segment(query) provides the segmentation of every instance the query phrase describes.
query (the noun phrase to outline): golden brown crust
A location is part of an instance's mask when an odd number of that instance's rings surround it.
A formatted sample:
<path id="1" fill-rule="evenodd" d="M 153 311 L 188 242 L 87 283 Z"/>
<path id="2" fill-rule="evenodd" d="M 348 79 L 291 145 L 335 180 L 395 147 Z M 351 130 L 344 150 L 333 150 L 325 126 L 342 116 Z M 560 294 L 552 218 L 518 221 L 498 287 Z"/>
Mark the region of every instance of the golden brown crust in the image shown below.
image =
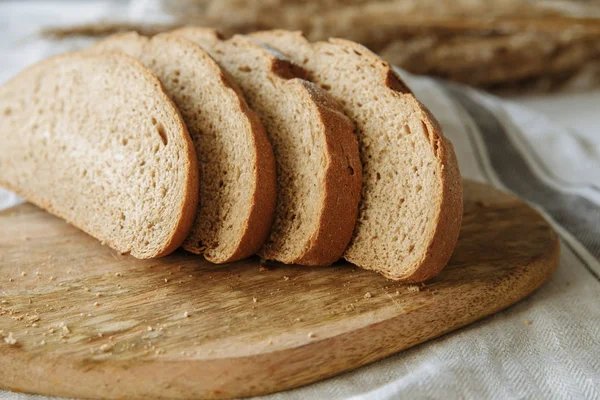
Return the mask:
<path id="1" fill-rule="evenodd" d="M 452 143 L 443 136 L 441 126 L 428 109 L 413 97 L 415 103 L 421 110 L 421 120 L 425 123 L 432 147 L 439 161 L 436 170 L 436 174 L 441 190 L 437 204 L 437 220 L 435 224 L 435 229 L 430 235 L 428 241 L 429 245 L 419 262 L 408 274 L 398 275 L 383 273 L 387 278 L 409 282 L 422 282 L 435 276 L 446 266 L 456 246 L 462 222 L 463 210 L 463 188 L 461 175 Z"/>
<path id="2" fill-rule="evenodd" d="M 275 159 L 272 147 L 269 141 L 262 123 L 258 117 L 248 106 L 243 98 L 240 98 L 240 106 L 250 126 L 249 128 L 253 135 L 253 143 L 256 158 L 254 180 L 255 189 L 249 216 L 246 222 L 247 229 L 237 245 L 236 251 L 227 259 L 219 262 L 229 262 L 239 260 L 255 254 L 261 247 L 269 235 L 273 219 L 276 199 L 276 172 Z M 208 258 L 209 261 L 214 261 Z"/>
<path id="3" fill-rule="evenodd" d="M 362 183 L 362 166 L 359 154 L 358 141 L 354 133 L 355 126 L 343 113 L 337 104 L 329 96 L 325 96 L 322 90 L 306 81 L 300 81 L 305 90 L 314 101 L 315 109 L 321 118 L 324 139 L 329 159 L 323 182 L 324 186 L 320 220 L 318 224 L 318 229 L 311 237 L 311 247 L 299 258 L 295 262 L 300 264 L 321 266 L 330 265 L 341 257 L 351 239 L 356 221 Z"/>
<path id="4" fill-rule="evenodd" d="M 154 258 L 166 256 L 174 251 L 182 245 L 194 222 L 198 203 L 199 181 L 197 159 L 195 148 L 182 117 L 178 109 L 173 103 L 166 93 L 164 87 L 156 75 L 142 65 L 139 61 L 125 55 L 115 53 L 115 57 L 125 57 L 138 64 L 143 69 L 145 78 L 154 83 L 156 87 L 160 88 L 160 95 L 165 104 L 176 114 L 183 133 L 184 144 L 187 154 L 185 161 L 187 175 L 186 179 L 187 183 L 185 186 L 187 190 L 184 195 L 180 209 L 182 209 L 177 226 L 170 241 L 161 252 L 154 256 L 146 258 Z M 139 257 L 133 251 L 132 256 Z"/>

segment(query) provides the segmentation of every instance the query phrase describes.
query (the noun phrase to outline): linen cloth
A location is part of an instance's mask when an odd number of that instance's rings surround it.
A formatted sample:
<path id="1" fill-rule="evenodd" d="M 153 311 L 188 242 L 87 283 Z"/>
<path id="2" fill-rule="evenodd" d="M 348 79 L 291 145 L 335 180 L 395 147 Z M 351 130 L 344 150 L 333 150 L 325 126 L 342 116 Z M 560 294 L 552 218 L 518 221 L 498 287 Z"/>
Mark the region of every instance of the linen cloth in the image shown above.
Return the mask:
<path id="1" fill-rule="evenodd" d="M 459 330 L 367 366 L 312 385 L 264 397 L 270 400 L 313 399 L 522 399 L 600 399 L 600 133 L 594 124 L 588 124 L 584 133 L 565 128 L 518 105 L 460 86 L 426 78 L 415 77 L 399 71 L 422 102 L 430 108 L 443 127 L 444 133 L 454 144 L 463 177 L 485 182 L 516 194 L 532 204 L 551 222 L 561 237 L 561 259 L 557 272 L 539 291 L 509 309 Z M 5 38 L 0 44 L 0 84 L 27 65 L 51 54 L 86 45 L 89 40 L 72 40 L 58 43 L 31 37 L 37 27 L 51 20 L 55 23 L 71 23 L 105 16 L 124 15 L 128 18 L 138 15 L 139 0 L 135 5 L 102 1 L 70 2 L 41 2 L 13 8 L 13 13 L 6 12 L 10 2 L 0 3 L 0 35 Z M 46 397 L 0 391 L 0 400 L 38 400 Z M 0 188 L 0 210 L 23 200 Z M 595 96 L 596 107 L 600 112 L 600 96 Z"/>

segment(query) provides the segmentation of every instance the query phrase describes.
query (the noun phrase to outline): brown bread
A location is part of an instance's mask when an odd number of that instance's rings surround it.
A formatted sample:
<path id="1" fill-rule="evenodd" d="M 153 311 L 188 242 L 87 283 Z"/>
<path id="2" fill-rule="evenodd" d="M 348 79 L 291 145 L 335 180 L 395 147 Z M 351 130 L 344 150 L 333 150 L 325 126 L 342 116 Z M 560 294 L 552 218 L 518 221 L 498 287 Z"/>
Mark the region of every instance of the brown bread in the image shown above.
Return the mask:
<path id="1" fill-rule="evenodd" d="M 357 125 L 363 169 L 362 199 L 354 237 L 345 253 L 347 260 L 361 267 L 375 270 L 392 279 L 410 281 L 423 281 L 437 274 L 447 264 L 456 244 L 462 220 L 462 183 L 452 143 L 442 135 L 441 127 L 427 109 L 418 101 L 384 61 L 363 46 L 347 40 L 336 39 L 312 44 L 299 32 L 281 31 L 258 32 L 251 36 L 288 55 L 309 72 L 309 79 L 326 89 L 342 106 L 345 112 Z"/>
<path id="2" fill-rule="evenodd" d="M 200 28 L 188 28 L 174 32 L 200 44 L 232 76 L 243 91 L 249 104 L 262 119 L 274 149 L 277 167 L 277 184 L 278 196 L 274 222 L 269 239 L 259 253 L 264 258 L 283 262 L 310 265 L 328 265 L 340 258 L 351 237 L 356 217 L 361 181 L 361 171 L 357 140 L 353 132 L 353 125 L 329 96 L 314 84 L 297 78 L 305 73 L 284 59 L 246 37 L 237 36 L 225 41 L 214 31 Z"/>
<path id="3" fill-rule="evenodd" d="M 167 93 L 180 110 L 196 148 L 200 180 L 199 205 L 195 223 L 184 244 L 186 250 L 205 256 L 210 262 L 221 263 L 234 261 L 252 255 L 260 249 L 270 230 L 275 206 L 275 163 L 272 149 L 261 122 L 254 112 L 250 110 L 240 90 L 222 71 L 216 62 L 197 44 L 180 36 L 164 34 L 149 39 L 132 32 L 114 35 L 96 44 L 88 51 L 121 51 L 138 59 L 156 74 L 163 84 Z"/>
<path id="4" fill-rule="evenodd" d="M 181 245 L 194 220 L 198 195 L 196 155 L 182 118 L 154 74 L 133 58 L 118 53 L 94 54 L 71 53 L 54 57 L 28 68 L 0 88 L 0 185 L 16 192 L 35 204 L 64 219 L 122 253 L 130 253 L 137 258 L 152 258 L 166 255 Z"/>

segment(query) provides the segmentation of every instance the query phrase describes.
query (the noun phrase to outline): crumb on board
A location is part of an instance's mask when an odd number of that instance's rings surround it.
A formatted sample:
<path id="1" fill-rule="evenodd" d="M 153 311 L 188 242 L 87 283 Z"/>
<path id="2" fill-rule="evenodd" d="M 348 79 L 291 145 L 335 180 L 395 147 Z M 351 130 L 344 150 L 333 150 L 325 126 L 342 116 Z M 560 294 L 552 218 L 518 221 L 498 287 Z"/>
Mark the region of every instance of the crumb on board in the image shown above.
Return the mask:
<path id="1" fill-rule="evenodd" d="M 309 338 L 314 338 L 316 337 L 315 333 L 311 332 L 309 332 L 308 335 Z"/>
<path id="2" fill-rule="evenodd" d="M 116 272 L 115 275 L 116 277 L 120 277 L 123 275 L 119 272 Z"/>
<path id="3" fill-rule="evenodd" d="M 69 329 L 68 325 L 64 324 L 64 322 L 62 322 L 60 324 L 63 335 L 67 335 L 71 333 L 70 327 Z"/>
<path id="4" fill-rule="evenodd" d="M 103 296 L 102 295 L 100 292 L 99 292 L 94 295 L 98 298 Z"/>
<path id="5" fill-rule="evenodd" d="M 52 281 L 56 280 L 55 279 L 55 277 L 54 276 L 50 276 L 49 280 Z"/>
<path id="6" fill-rule="evenodd" d="M 184 315 L 184 318 L 189 318 L 190 316 L 189 312 L 187 311 L 185 311 L 183 315 Z"/>
<path id="7" fill-rule="evenodd" d="M 406 287 L 409 292 L 418 292 L 420 291 L 420 287 L 416 285 L 410 285 Z"/>
<path id="8" fill-rule="evenodd" d="M 533 322 L 529 320 L 524 320 L 524 322 L 523 322 L 525 326 L 529 326 L 533 324 Z"/>
<path id="9" fill-rule="evenodd" d="M 267 266 L 261 264 L 259 267 L 259 271 L 262 272 L 270 270 L 267 267 Z"/>
<path id="10" fill-rule="evenodd" d="M 290 278 L 288 276 L 284 276 L 283 278 L 285 281 L 289 281 Z"/>
<path id="11" fill-rule="evenodd" d="M 365 293 L 364 298 L 365 298 L 367 299 L 372 297 L 372 294 L 370 292 L 366 292 L 368 293 Z"/>
<path id="12" fill-rule="evenodd" d="M 114 345 L 112 344 L 106 343 L 108 344 L 104 344 L 99 347 L 99 351 L 105 353 L 111 351 L 113 349 Z"/>
<path id="13" fill-rule="evenodd" d="M 252 299 L 255 304 L 257 302 L 257 298 L 255 297 L 252 298 Z"/>
<path id="14" fill-rule="evenodd" d="M 94 302 L 94 306 L 96 307 L 100 306 L 100 303 L 98 302 Z"/>
<path id="15" fill-rule="evenodd" d="M 21 273 L 21 277 L 22 275 L 23 277 L 28 275 L 27 274 L 25 271 L 22 271 Z"/>
<path id="16" fill-rule="evenodd" d="M 170 281 L 166 278 L 164 278 L 164 282 L 167 283 Z"/>
<path id="17" fill-rule="evenodd" d="M 13 345 L 17 344 L 17 339 L 14 337 L 12 332 L 9 332 L 7 336 L 4 339 L 5 343 L 10 344 L 8 345 Z"/>
<path id="18" fill-rule="evenodd" d="M 153 327 L 152 326 L 148 326 L 147 329 L 147 331 L 150 331 L 148 332 L 153 331 Z"/>

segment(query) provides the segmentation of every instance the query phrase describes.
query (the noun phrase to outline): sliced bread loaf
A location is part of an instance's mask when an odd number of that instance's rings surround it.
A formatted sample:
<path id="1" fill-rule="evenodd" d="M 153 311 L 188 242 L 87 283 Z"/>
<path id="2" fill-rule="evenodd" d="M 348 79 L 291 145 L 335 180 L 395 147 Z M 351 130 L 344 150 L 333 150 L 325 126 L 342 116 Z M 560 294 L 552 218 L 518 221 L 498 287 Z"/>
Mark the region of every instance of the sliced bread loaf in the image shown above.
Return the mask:
<path id="1" fill-rule="evenodd" d="M 89 51 L 121 51 L 138 59 L 156 74 L 163 84 L 167 93 L 180 110 L 195 146 L 198 159 L 200 186 L 199 205 L 195 223 L 183 246 L 187 250 L 205 256 L 210 262 L 221 263 L 238 260 L 256 253 L 260 248 L 269 234 L 275 207 L 275 163 L 272 149 L 261 122 L 254 112 L 250 110 L 237 86 L 225 76 L 216 62 L 197 44 L 180 36 L 165 34 L 148 39 L 135 33 L 113 35 L 93 46 Z"/>
<path id="2" fill-rule="evenodd" d="M 16 192 L 35 204 L 64 219 L 117 250 L 141 258 L 151 258 L 166 255 L 181 245 L 194 220 L 198 194 L 197 168 L 195 151 L 180 114 L 163 90 L 156 76 L 135 59 L 118 53 L 94 54 L 71 53 L 54 57 L 28 68 L 0 88 L 0 185 Z"/>
<path id="3" fill-rule="evenodd" d="M 225 41 L 215 31 L 198 28 L 186 28 L 175 32 L 196 42 L 206 49 L 224 69 L 228 71 L 242 89 L 249 104 L 262 119 L 274 149 L 277 168 L 277 202 L 274 223 L 268 240 L 259 253 L 263 258 L 289 263 L 312 265 L 328 265 L 340 258 L 351 237 L 355 222 L 361 185 L 361 170 L 357 140 L 353 132 L 354 126 L 329 96 L 315 85 L 297 77 L 303 75 L 303 71 L 262 46 L 243 36 L 237 36 Z"/>
<path id="4" fill-rule="evenodd" d="M 287 55 L 308 71 L 310 79 L 324 88 L 341 104 L 345 112 L 357 125 L 363 169 L 362 199 L 355 234 L 344 256 L 347 260 L 361 267 L 375 270 L 392 279 L 411 281 L 423 281 L 437 274 L 449 260 L 457 240 L 462 220 L 462 190 L 460 173 L 452 145 L 442 134 L 440 126 L 428 110 L 417 100 L 386 63 L 363 46 L 346 40 L 337 39 L 311 44 L 300 32 L 278 31 L 257 32 L 251 36 Z"/>

